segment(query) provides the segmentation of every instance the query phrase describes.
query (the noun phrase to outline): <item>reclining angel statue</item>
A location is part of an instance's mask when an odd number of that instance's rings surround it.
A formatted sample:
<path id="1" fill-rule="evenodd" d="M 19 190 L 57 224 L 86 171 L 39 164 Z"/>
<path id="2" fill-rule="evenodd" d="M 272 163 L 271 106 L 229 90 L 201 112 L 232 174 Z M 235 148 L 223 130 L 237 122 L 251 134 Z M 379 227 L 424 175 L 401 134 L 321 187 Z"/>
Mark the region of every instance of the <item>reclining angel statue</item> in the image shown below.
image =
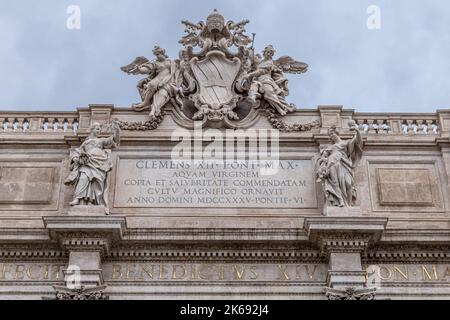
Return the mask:
<path id="1" fill-rule="evenodd" d="M 296 109 L 295 105 L 288 103 L 284 98 L 289 94 L 288 81 L 283 74 L 284 72 L 298 74 L 306 72 L 308 67 L 305 63 L 296 61 L 290 57 L 284 56 L 276 60 L 272 60 L 276 51 L 271 44 L 264 49 L 262 60 L 259 55 L 253 55 L 253 63 L 256 70 L 248 73 L 243 77 L 243 81 L 250 84 L 247 100 L 253 107 L 258 108 L 262 99 L 264 100 L 281 115 L 294 111 Z"/>
<path id="2" fill-rule="evenodd" d="M 112 169 L 111 152 L 109 149 L 116 147 L 120 142 L 120 130 L 117 123 L 113 122 L 110 126 L 111 127 L 112 135 L 106 138 L 102 138 L 98 137 L 101 131 L 101 125 L 97 123 L 92 124 L 90 134 L 80 147 L 72 151 L 70 157 L 70 167 L 71 171 L 65 182 L 66 185 L 75 185 L 75 190 L 73 200 L 70 204 L 71 206 L 84 205 L 104 206 L 107 215 L 109 214 L 107 194 L 108 187 L 107 180 L 108 172 Z"/>
<path id="3" fill-rule="evenodd" d="M 138 75 L 137 74 L 147 75 L 147 78 L 142 79 L 137 86 L 142 102 L 133 105 L 132 109 L 136 111 L 141 111 L 150 109 L 150 118 L 160 116 L 161 109 L 170 99 L 175 97 L 178 91 L 176 83 L 177 66 L 175 61 L 170 60 L 167 55 L 165 50 L 156 45 L 153 50 L 156 60 L 154 61 L 150 61 L 144 57 L 138 57 L 130 64 L 120 69 L 128 74 Z"/>

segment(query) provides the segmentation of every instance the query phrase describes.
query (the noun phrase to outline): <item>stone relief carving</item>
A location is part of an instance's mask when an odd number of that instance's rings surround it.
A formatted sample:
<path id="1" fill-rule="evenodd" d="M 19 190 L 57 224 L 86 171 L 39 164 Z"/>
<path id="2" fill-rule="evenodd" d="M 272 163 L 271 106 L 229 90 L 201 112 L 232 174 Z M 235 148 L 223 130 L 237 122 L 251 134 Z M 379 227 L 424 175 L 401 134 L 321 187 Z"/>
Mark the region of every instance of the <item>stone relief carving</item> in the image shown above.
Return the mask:
<path id="1" fill-rule="evenodd" d="M 136 85 L 143 102 L 132 105 L 132 109 L 136 111 L 150 110 L 150 120 L 144 123 L 120 122 L 120 128 L 127 130 L 151 130 L 157 128 L 164 115 L 161 110 L 170 102 L 181 116 L 191 121 L 200 120 L 215 127 L 223 127 L 236 128 L 239 121 L 243 121 L 259 108 L 270 108 L 280 117 L 295 110 L 296 106 L 287 102 L 285 98 L 289 94 L 288 81 L 284 75 L 286 73 L 300 74 L 307 71 L 308 65 L 285 56 L 273 61 L 275 50 L 270 44 L 263 52 L 263 56 L 255 53 L 254 39 L 245 34 L 249 20 L 225 22 L 224 18 L 216 9 L 207 18 L 206 22 L 193 23 L 189 21 L 183 21 L 186 35 L 178 42 L 184 46 L 179 53 L 179 59 L 170 60 L 163 49 L 157 46 L 152 50 L 157 60 L 151 61 L 144 57 L 138 57 L 130 64 L 121 68 L 124 72 L 134 75 L 147 75 Z M 302 132 L 315 128 L 316 123 L 306 125 L 297 125 Z M 247 113 L 237 112 L 245 109 Z M 291 128 L 285 131 L 297 131 Z"/>
<path id="2" fill-rule="evenodd" d="M 357 197 L 353 171 L 361 157 L 363 145 L 361 136 L 358 127 L 354 121 L 349 121 L 350 130 L 355 132 L 354 137 L 348 140 L 342 140 L 336 127 L 331 127 L 328 131 L 329 137 L 332 142 L 331 145 L 321 148 L 320 155 L 317 159 L 315 168 L 317 181 L 321 183 L 325 196 L 325 206 L 338 207 L 349 207 L 353 206 Z"/>
<path id="3" fill-rule="evenodd" d="M 155 46 L 153 50 L 156 60 L 151 62 L 146 57 L 138 57 L 130 64 L 121 68 L 121 70 L 129 74 L 138 74 L 147 75 L 147 77 L 139 81 L 137 87 L 142 100 L 142 102 L 133 105 L 132 109 L 136 111 L 141 111 L 150 109 L 150 119 L 154 118 L 160 115 L 161 109 L 169 100 L 175 96 L 177 88 L 176 83 L 176 76 L 177 68 L 176 63 L 168 58 L 166 51 L 158 46 Z"/>
<path id="4" fill-rule="evenodd" d="M 102 128 L 99 123 L 92 124 L 90 134 L 80 147 L 72 151 L 70 157 L 70 168 L 71 172 L 65 181 L 65 185 L 75 185 L 75 189 L 73 201 L 69 203 L 72 206 L 84 205 L 99 206 L 104 206 L 107 215 L 109 213 L 107 195 L 108 186 L 107 179 L 108 173 L 112 168 L 111 153 L 110 149 L 116 147 L 120 142 L 120 130 L 117 122 L 110 123 L 110 128 L 112 135 L 106 138 L 99 137 Z"/>
<path id="5" fill-rule="evenodd" d="M 321 127 L 321 124 L 319 120 L 304 124 L 296 123 L 289 124 L 282 120 L 279 114 L 278 114 L 272 109 L 266 109 L 266 116 L 268 120 L 274 129 L 277 129 L 282 132 L 296 132 L 309 131 L 313 129 L 317 129 Z"/>
<path id="6" fill-rule="evenodd" d="M 83 286 L 80 287 L 82 288 L 78 289 L 71 290 L 65 287 L 55 287 L 56 292 L 55 294 L 56 300 L 109 300 L 108 296 L 105 295 L 104 291 L 106 286 L 90 288 L 86 288 Z"/>
<path id="7" fill-rule="evenodd" d="M 304 63 L 295 61 L 291 57 L 285 56 L 275 61 L 273 59 L 275 51 L 272 45 L 268 45 L 264 50 L 262 60 L 258 55 L 254 55 L 254 60 L 255 70 L 246 74 L 242 79 L 250 83 L 247 100 L 255 107 L 259 107 L 261 99 L 265 100 L 269 106 L 276 110 L 281 115 L 285 115 L 289 112 L 293 112 L 296 108 L 296 106 L 285 101 L 285 97 L 289 94 L 288 81 L 284 76 L 283 72 L 300 74 L 307 71 L 308 65 Z"/>
<path id="8" fill-rule="evenodd" d="M 352 287 L 348 287 L 343 290 L 339 290 L 331 288 L 327 288 L 326 295 L 327 299 L 330 300 L 375 300 L 375 289 L 357 289 Z"/>

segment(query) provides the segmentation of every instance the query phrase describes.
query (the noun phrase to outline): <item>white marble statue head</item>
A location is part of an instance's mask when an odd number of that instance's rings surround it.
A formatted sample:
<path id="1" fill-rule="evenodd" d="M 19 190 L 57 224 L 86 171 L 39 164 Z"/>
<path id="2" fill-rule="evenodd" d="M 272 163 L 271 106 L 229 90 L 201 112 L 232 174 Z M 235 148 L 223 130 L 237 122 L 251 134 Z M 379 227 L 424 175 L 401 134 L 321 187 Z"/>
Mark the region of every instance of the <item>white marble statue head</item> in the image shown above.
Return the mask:
<path id="1" fill-rule="evenodd" d="M 101 126 L 98 122 L 94 122 L 94 124 L 93 122 L 90 128 L 90 132 L 91 136 L 96 137 L 101 133 Z"/>

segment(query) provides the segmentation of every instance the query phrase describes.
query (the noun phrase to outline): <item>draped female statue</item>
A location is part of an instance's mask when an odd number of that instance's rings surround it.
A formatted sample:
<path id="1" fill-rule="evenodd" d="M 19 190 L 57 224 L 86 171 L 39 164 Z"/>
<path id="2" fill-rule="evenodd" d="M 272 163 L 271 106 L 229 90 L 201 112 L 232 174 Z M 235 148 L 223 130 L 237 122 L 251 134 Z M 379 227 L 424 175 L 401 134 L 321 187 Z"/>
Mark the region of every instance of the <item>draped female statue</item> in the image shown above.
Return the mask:
<path id="1" fill-rule="evenodd" d="M 353 121 L 350 124 L 350 130 L 355 132 L 353 138 L 348 140 L 342 140 L 336 127 L 330 128 L 328 132 L 332 144 L 320 150 L 320 156 L 316 162 L 316 175 L 318 182 L 322 183 L 325 195 L 326 206 L 345 207 L 353 206 L 357 197 L 353 171 L 362 155 L 362 139 L 357 125 Z"/>
<path id="2" fill-rule="evenodd" d="M 105 207 L 108 215 L 107 184 L 107 177 L 108 173 L 112 168 L 112 163 L 110 155 L 110 149 L 116 147 L 120 141 L 120 129 L 116 123 L 111 124 L 112 135 L 106 138 L 98 138 L 101 131 L 101 125 L 95 122 L 91 127 L 90 134 L 80 147 L 74 150 L 70 156 L 70 166 L 71 172 L 65 181 L 65 184 L 70 185 L 75 184 L 75 191 L 73 201 L 69 203 L 71 206 L 84 205 L 96 205 Z"/>

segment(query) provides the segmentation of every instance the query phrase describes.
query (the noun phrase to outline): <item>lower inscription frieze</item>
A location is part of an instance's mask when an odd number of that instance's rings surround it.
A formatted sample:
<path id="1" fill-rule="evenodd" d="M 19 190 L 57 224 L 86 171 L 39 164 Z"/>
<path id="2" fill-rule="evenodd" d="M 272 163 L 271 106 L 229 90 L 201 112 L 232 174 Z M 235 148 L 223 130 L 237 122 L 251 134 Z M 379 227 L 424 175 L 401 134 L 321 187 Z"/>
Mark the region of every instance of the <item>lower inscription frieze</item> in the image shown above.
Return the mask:
<path id="1" fill-rule="evenodd" d="M 65 263 L 48 263 L 44 262 L 36 263 L 28 262 L 24 263 L 16 262 L 0 262 L 0 281 L 52 281 L 50 282 L 59 281 L 63 281 L 64 278 L 63 271 L 67 267 Z"/>
<path id="2" fill-rule="evenodd" d="M 138 283 L 157 282 L 253 282 L 295 282 L 299 283 L 308 282 L 326 282 L 329 266 L 325 263 L 284 263 L 280 262 L 274 263 L 206 262 L 189 262 L 167 261 L 163 262 L 153 261 L 139 262 L 109 261 L 102 264 L 103 279 L 107 282 L 134 282 Z M 380 286 L 397 283 L 410 284 L 450 284 L 450 264 L 415 263 L 411 264 L 400 263 L 390 264 L 373 264 L 367 263 L 362 266 L 366 273 L 366 280 L 369 285 Z M 68 262 L 32 262 L 0 261 L 0 283 L 17 282 L 59 282 L 64 280 L 64 272 L 68 267 Z"/>
<path id="3" fill-rule="evenodd" d="M 252 264 L 230 263 L 150 263 L 108 263 L 103 265 L 103 276 L 106 281 L 125 281 L 136 282 L 157 281 L 161 282 L 170 281 L 222 281 L 229 282 L 252 281 L 292 281 L 309 282 L 325 281 L 328 267 L 326 264 Z"/>
<path id="4" fill-rule="evenodd" d="M 409 283 L 440 282 L 450 284 L 450 264 L 399 264 L 369 264 L 362 266 L 366 272 L 366 279 L 368 283 L 376 284 L 377 283 L 393 283 L 400 282 Z"/>

